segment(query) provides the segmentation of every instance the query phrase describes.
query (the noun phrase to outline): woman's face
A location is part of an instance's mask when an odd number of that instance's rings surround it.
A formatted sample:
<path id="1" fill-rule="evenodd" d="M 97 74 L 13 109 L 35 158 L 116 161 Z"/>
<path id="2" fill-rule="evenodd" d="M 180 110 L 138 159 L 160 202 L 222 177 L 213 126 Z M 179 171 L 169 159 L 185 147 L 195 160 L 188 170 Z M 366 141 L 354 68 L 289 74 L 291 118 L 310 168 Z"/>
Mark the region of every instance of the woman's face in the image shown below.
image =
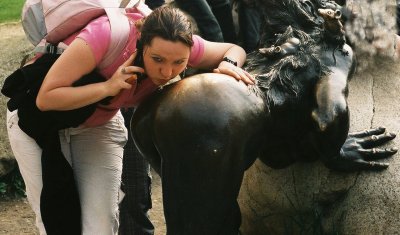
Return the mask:
<path id="1" fill-rule="evenodd" d="M 186 68 L 190 54 L 190 47 L 181 42 L 174 42 L 163 39 L 159 37 L 154 37 L 149 45 L 144 46 L 144 53 L 143 58 L 145 71 L 148 77 L 152 80 L 154 84 L 158 85 L 162 85 L 166 83 L 171 79 L 178 75 Z"/>

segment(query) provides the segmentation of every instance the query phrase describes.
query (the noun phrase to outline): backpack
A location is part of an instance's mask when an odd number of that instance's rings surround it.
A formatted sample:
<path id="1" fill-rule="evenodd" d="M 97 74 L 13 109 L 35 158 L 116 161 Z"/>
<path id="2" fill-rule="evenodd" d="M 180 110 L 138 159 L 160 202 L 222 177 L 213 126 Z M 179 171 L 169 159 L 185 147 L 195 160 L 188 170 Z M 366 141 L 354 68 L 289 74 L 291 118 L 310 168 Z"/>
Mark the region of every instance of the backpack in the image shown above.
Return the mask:
<path id="1" fill-rule="evenodd" d="M 22 10 L 22 25 L 28 39 L 35 47 L 35 52 L 61 54 L 67 47 L 60 42 L 87 25 L 92 20 L 102 15 L 107 14 L 111 27 L 111 39 L 109 47 L 99 67 L 104 68 L 108 66 L 120 55 L 128 40 L 130 29 L 128 18 L 124 15 L 125 11 L 125 7 L 135 7 L 141 15 L 146 16 L 152 12 L 143 2 L 143 0 L 122 0 L 121 3 L 117 0 L 26 0 Z"/>

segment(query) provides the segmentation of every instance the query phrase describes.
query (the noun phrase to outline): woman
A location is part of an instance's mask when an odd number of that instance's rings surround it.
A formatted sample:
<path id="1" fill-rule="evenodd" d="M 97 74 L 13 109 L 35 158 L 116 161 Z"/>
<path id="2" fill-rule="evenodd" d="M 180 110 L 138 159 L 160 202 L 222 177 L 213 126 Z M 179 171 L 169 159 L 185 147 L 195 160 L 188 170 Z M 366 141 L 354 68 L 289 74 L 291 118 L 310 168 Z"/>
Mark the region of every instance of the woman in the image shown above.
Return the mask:
<path id="1" fill-rule="evenodd" d="M 214 72 L 227 74 L 248 84 L 253 83 L 251 75 L 239 68 L 244 63 L 246 55 L 243 49 L 233 44 L 208 42 L 192 34 L 191 24 L 181 11 L 168 7 L 159 7 L 144 20 L 135 20 L 137 15 L 127 12 L 131 22 L 131 30 L 128 42 L 121 56 L 112 65 L 98 71 L 108 80 L 77 87 L 71 86 L 75 81 L 97 68 L 107 49 L 110 39 L 110 28 L 106 15 L 95 19 L 79 32 L 64 41 L 69 46 L 51 67 L 42 84 L 36 99 L 36 105 L 42 111 L 56 110 L 61 111 L 78 109 L 98 102 L 107 97 L 113 97 L 108 104 L 98 104 L 95 111 L 83 124 L 76 128 L 69 128 L 59 131 L 62 152 L 72 167 L 74 177 L 77 185 L 82 215 L 82 234 L 116 234 L 118 229 L 118 207 L 123 148 L 127 140 L 127 132 L 119 108 L 135 106 L 159 86 L 164 84 L 184 71 L 187 66 L 203 69 L 213 69 Z M 37 225 L 41 234 L 47 234 L 41 219 L 40 196 L 42 187 L 41 150 L 34 140 L 25 134 L 18 126 L 18 116 L 15 111 L 7 113 L 9 140 L 25 181 L 28 199 L 37 217 Z M 135 58 L 143 56 L 143 68 L 131 65 Z M 136 73 L 145 74 L 145 80 L 138 82 Z M 139 37 L 144 49 L 139 52 L 136 48 Z"/>

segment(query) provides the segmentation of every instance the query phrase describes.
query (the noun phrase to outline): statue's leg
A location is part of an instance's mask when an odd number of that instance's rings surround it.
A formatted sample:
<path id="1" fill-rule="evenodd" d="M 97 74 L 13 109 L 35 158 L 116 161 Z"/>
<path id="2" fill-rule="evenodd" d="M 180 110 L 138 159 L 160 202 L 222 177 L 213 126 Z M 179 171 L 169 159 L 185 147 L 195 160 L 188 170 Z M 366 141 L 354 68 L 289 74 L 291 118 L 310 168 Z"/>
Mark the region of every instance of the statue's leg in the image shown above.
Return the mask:
<path id="1" fill-rule="evenodd" d="M 213 234 L 237 234 L 240 226 L 240 210 L 236 201 L 242 180 L 244 171 L 242 161 L 242 152 L 240 148 L 241 144 L 227 143 L 223 140 L 227 136 L 217 136 L 211 139 L 207 135 L 195 137 L 195 139 L 186 139 L 194 137 L 188 136 L 176 139 L 176 135 L 165 135 L 166 139 L 170 139 L 171 143 L 164 143 L 159 149 L 162 154 L 162 183 L 165 219 L 167 223 L 167 234 L 180 235 L 190 234 L 194 235 Z"/>
<path id="2" fill-rule="evenodd" d="M 237 234 L 240 223 L 240 212 L 236 201 L 240 188 L 245 169 L 254 162 L 260 148 L 260 135 L 263 131 L 266 114 L 263 100 L 259 97 L 250 93 L 247 87 L 231 78 L 215 74 L 195 75 L 161 90 L 159 98 L 154 96 L 138 107 L 131 122 L 135 141 L 142 153 L 147 157 L 153 166 L 162 163 L 158 171 L 161 176 L 163 193 L 164 211 L 167 227 L 167 234 L 172 235 L 214 235 Z"/>
<path id="3" fill-rule="evenodd" d="M 226 235 L 237 234 L 240 226 L 240 211 L 238 206 L 237 199 L 245 169 L 255 160 L 257 148 L 259 125 L 252 125 L 252 119 L 248 118 L 240 119 L 249 116 L 247 112 L 218 111 L 209 106 L 202 112 L 189 112 L 192 106 L 183 108 L 175 112 L 169 112 L 173 107 L 168 108 L 166 112 L 158 112 L 154 125 L 154 133 L 153 137 L 154 143 L 161 157 L 161 176 L 163 193 L 164 211 L 167 227 L 167 234 L 172 235 L 214 235 Z M 238 107 L 249 107 L 244 105 Z"/>

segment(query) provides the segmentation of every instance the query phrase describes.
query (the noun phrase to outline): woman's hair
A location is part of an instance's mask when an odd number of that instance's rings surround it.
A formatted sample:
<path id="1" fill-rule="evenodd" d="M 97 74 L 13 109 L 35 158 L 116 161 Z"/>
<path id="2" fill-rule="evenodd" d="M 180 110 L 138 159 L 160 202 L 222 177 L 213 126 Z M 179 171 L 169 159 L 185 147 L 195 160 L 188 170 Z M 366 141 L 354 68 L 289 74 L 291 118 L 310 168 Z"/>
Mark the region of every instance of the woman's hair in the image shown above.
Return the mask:
<path id="1" fill-rule="evenodd" d="M 145 19 L 142 26 L 140 27 L 141 35 L 141 41 L 143 45 L 149 45 L 154 37 L 160 37 L 166 40 L 176 42 L 181 42 L 186 45 L 190 47 L 193 45 L 192 33 L 192 24 L 186 16 L 182 11 L 176 8 L 169 6 L 162 6 L 157 8 L 148 16 Z"/>

